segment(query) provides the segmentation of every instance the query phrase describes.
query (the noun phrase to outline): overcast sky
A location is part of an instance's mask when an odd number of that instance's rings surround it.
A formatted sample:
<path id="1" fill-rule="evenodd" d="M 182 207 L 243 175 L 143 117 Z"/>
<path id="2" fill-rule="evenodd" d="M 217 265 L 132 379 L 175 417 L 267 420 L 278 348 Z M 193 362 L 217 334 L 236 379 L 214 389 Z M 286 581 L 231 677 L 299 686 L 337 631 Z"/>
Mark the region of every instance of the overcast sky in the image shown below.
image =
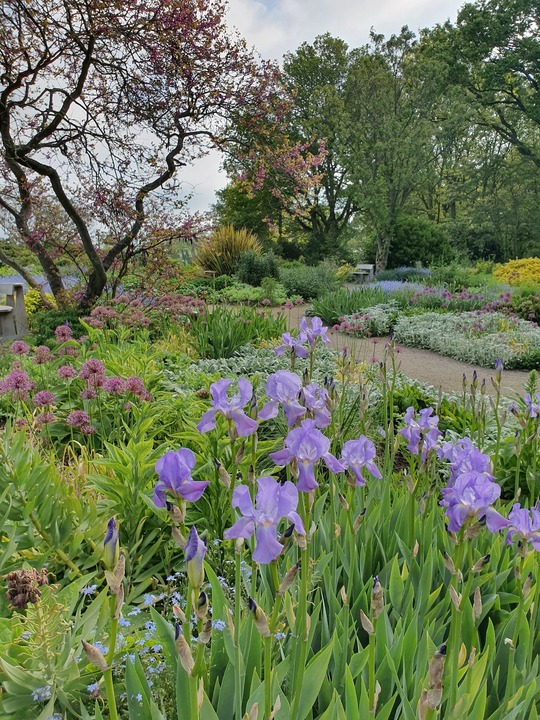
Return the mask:
<path id="1" fill-rule="evenodd" d="M 247 41 L 252 46 L 266 59 L 281 61 L 286 52 L 295 51 L 304 40 L 310 43 L 318 36 L 327 32 L 346 41 L 350 47 L 358 47 L 368 42 L 370 27 L 387 36 L 398 33 L 404 24 L 414 31 L 450 20 L 455 21 L 459 8 L 464 4 L 464 0 L 229 0 L 229 25 L 236 27 Z M 215 200 L 214 191 L 226 186 L 226 176 L 219 171 L 219 156 L 216 154 L 200 160 L 193 167 L 184 169 L 187 190 L 192 183 L 193 198 L 190 204 L 192 210 L 206 211 Z"/>

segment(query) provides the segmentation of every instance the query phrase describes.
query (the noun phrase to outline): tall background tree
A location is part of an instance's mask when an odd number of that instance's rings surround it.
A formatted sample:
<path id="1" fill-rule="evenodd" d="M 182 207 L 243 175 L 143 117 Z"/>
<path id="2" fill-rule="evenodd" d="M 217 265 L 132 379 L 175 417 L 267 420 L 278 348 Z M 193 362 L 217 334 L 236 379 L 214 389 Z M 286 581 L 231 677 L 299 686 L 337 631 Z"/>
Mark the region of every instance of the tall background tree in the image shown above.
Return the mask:
<path id="1" fill-rule="evenodd" d="M 62 242 L 57 236 L 59 218 L 71 240 L 71 249 L 87 278 L 80 304 L 87 306 L 102 294 L 112 273 L 118 272 L 130 257 L 185 231 L 178 171 L 215 147 L 234 155 L 249 151 L 245 138 L 246 127 L 263 155 L 268 144 L 270 118 L 273 130 L 270 154 L 277 163 L 282 150 L 280 124 L 289 102 L 275 65 L 259 61 L 238 36 L 229 32 L 224 23 L 225 5 L 219 0 L 152 0 L 147 3 L 127 3 L 117 0 L 0 0 L 0 154 L 4 180 L 0 188 L 0 205 L 21 240 L 37 258 L 59 302 L 66 298 L 57 252 Z M 294 185 L 295 163 L 286 166 L 288 180 Z M 15 258 L 7 258 L 13 268 L 22 269 Z M 45 201 L 54 213 L 40 211 Z M 289 157 L 292 146 L 286 145 L 283 152 Z"/>

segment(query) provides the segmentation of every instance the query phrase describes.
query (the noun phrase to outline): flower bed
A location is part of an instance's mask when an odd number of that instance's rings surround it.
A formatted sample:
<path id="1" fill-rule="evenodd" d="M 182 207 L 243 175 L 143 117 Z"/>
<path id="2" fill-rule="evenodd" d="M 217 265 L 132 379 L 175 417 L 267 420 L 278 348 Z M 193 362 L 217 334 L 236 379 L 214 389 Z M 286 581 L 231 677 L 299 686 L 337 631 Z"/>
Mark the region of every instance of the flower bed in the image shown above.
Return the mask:
<path id="1" fill-rule="evenodd" d="M 89 338 L 75 343 L 61 325 L 54 349 L 31 350 L 25 343 L 13 343 L 3 384 L 3 407 L 9 410 L 0 448 L 0 495 L 3 501 L 1 561 L 6 586 L 0 602 L 0 715 L 7 720 L 66 718 L 141 720 L 244 718 L 303 719 L 453 717 L 493 720 L 534 717 L 540 697 L 537 655 L 540 648 L 540 513 L 534 503 L 540 489 L 539 446 L 540 397 L 532 377 L 522 400 L 503 410 L 500 393 L 503 371 L 499 362 L 493 376 L 495 395 L 492 407 L 472 383 L 459 399 L 433 398 L 400 381 L 390 345 L 384 363 L 367 371 L 344 354 L 329 355 L 327 329 L 319 318 L 303 319 L 299 332 L 271 339 L 279 366 L 271 365 L 267 349 L 242 351 L 245 357 L 191 362 L 175 350 L 156 349 L 147 331 L 89 329 Z M 43 405 L 78 423 L 90 402 L 94 432 L 62 437 L 44 432 L 36 420 Z M 128 415 L 104 396 L 121 397 L 135 368 L 141 368 L 153 397 L 143 397 Z M 71 403 L 58 393 L 55 383 L 72 383 Z M 67 359 L 60 351 L 71 348 L 81 355 Z M 170 386 L 176 372 L 182 393 Z"/>
<path id="2" fill-rule="evenodd" d="M 540 328 L 526 321 L 495 312 L 493 313 L 429 313 L 408 317 L 399 317 L 394 326 L 394 334 L 396 342 L 413 347 L 418 347 L 431 350 L 458 360 L 493 368 L 498 358 L 506 364 L 540 348 Z"/>

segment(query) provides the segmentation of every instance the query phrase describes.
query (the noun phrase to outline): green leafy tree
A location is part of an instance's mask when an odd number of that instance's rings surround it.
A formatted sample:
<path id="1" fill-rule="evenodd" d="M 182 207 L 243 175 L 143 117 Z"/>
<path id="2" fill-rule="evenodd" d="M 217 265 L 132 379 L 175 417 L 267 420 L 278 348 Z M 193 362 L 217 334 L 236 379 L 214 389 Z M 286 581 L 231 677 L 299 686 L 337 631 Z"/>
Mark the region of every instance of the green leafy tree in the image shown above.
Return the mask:
<path id="1" fill-rule="evenodd" d="M 405 27 L 398 36 L 394 35 L 387 40 L 382 36 L 372 32 L 369 44 L 353 53 L 352 66 L 346 86 L 347 107 L 354 123 L 350 136 L 348 163 L 355 188 L 355 196 L 365 224 L 376 235 L 376 268 L 380 271 L 386 267 L 391 244 L 397 221 L 413 195 L 427 182 L 427 172 L 432 160 L 431 134 L 432 130 L 431 110 L 435 101 L 437 89 L 432 80 L 430 67 L 419 68 L 419 59 L 415 51 L 415 35 Z"/>
<path id="2" fill-rule="evenodd" d="M 540 168 L 540 143 L 538 130 L 540 126 L 540 38 L 538 31 L 540 23 L 540 6 L 536 0 L 481 0 L 480 2 L 465 4 L 459 13 L 455 26 L 449 23 L 435 28 L 427 37 L 442 64 L 446 64 L 445 81 L 465 90 L 471 107 L 475 111 L 471 118 L 478 125 L 492 129 L 506 142 L 515 146 L 518 152 Z"/>

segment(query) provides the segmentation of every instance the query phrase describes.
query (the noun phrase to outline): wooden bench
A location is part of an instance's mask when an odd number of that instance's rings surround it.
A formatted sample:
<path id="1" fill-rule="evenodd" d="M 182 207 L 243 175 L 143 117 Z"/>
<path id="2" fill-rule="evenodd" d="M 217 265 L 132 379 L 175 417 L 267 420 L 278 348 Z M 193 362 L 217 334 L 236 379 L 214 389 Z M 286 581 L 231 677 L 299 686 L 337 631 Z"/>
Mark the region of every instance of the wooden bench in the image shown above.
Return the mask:
<path id="1" fill-rule="evenodd" d="M 3 296 L 5 296 L 5 304 L 0 304 L 0 338 L 13 338 L 22 337 L 28 334 L 29 330 L 24 300 L 24 286 L 20 283 L 0 283 L 0 303 Z"/>
<path id="2" fill-rule="evenodd" d="M 359 283 L 372 282 L 374 275 L 374 264 L 361 264 L 356 267 L 356 270 L 352 273 L 353 281 Z"/>

